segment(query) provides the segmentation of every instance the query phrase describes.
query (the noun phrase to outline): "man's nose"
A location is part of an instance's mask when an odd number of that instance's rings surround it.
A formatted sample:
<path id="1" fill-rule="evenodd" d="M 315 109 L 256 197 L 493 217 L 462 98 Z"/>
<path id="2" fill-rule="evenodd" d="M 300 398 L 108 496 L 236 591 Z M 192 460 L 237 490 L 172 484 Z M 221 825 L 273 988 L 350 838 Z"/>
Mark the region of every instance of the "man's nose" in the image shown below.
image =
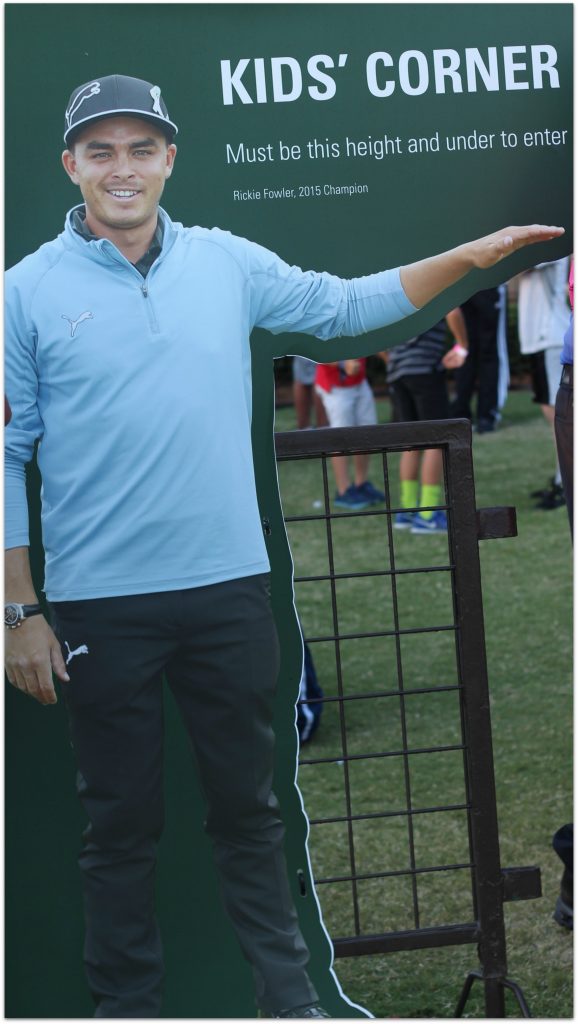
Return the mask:
<path id="1" fill-rule="evenodd" d="M 117 154 L 113 173 L 114 177 L 121 177 L 124 179 L 133 177 L 135 173 L 132 166 L 130 154 Z"/>

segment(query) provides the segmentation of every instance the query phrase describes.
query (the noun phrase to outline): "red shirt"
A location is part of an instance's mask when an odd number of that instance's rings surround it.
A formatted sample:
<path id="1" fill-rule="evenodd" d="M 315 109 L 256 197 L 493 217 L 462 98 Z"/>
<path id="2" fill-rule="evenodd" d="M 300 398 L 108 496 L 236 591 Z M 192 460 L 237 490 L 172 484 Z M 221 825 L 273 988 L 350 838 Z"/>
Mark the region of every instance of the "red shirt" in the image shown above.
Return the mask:
<path id="1" fill-rule="evenodd" d="M 326 391 L 330 391 L 334 388 L 339 387 L 350 387 L 361 383 L 366 377 L 366 359 L 362 357 L 359 361 L 360 365 L 359 371 L 355 374 L 351 375 L 346 375 L 343 361 L 337 365 L 327 365 L 319 364 L 317 368 L 315 381 L 316 385 Z"/>

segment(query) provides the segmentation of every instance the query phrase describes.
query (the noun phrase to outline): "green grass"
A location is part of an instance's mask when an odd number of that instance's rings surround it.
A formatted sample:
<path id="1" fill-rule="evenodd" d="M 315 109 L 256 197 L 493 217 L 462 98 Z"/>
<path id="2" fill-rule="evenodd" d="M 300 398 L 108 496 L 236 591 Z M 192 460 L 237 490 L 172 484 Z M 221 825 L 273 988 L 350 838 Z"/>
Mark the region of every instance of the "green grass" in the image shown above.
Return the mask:
<path id="1" fill-rule="evenodd" d="M 572 937 L 551 921 L 562 868 L 550 845 L 556 828 L 572 818 L 572 553 L 566 510 L 537 511 L 528 493 L 552 477 L 554 464 L 553 436 L 527 392 L 511 393 L 499 432 L 473 439 L 477 507 L 512 504 L 518 510 L 518 538 L 481 543 L 480 550 L 502 867 L 541 866 L 543 898 L 505 906 L 509 977 L 521 986 L 535 1018 L 572 1018 Z M 478 965 L 475 946 L 464 946 L 337 960 L 334 967 L 346 993 L 378 1017 L 451 1018 L 466 973 Z M 451 746 L 460 742 L 460 716 L 456 691 L 406 697 L 403 712 L 399 696 L 354 700 L 346 703 L 348 754 L 400 750 L 406 729 L 409 746 Z M 393 814 L 353 824 L 357 873 L 408 868 L 407 819 L 394 813 L 407 806 L 403 757 L 350 762 L 350 783 L 354 814 Z M 318 735 L 303 751 L 303 757 L 334 759 L 327 764 L 301 766 L 299 782 L 310 819 L 345 814 L 340 718 L 337 703 L 327 703 Z M 347 694 L 368 694 L 397 688 L 397 655 L 394 637 L 349 640 L 341 644 L 344 686 Z M 367 632 L 395 627 L 390 577 L 340 581 L 337 592 L 340 632 Z M 450 686 L 457 682 L 452 633 L 440 632 L 403 637 L 400 650 L 405 689 Z M 359 911 L 362 934 L 414 928 L 411 879 L 404 876 L 359 882 Z M 421 808 L 465 802 L 460 751 L 410 756 L 411 806 Z M 399 626 L 440 626 L 453 621 L 449 574 L 433 573 L 397 577 Z M 414 838 L 417 867 L 469 862 L 465 811 L 414 815 Z M 335 572 L 389 569 L 389 555 L 381 517 L 334 521 Z M 420 875 L 417 881 L 422 927 L 474 920 L 467 870 Z M 319 462 L 281 464 L 280 486 L 285 515 L 313 512 L 324 493 Z M 309 849 L 317 879 L 350 873 L 346 825 L 336 823 L 312 826 Z M 328 572 L 324 523 L 290 524 L 288 531 L 297 575 Z M 330 635 L 334 628 L 328 582 L 296 584 L 296 602 L 306 637 Z M 394 533 L 395 566 L 448 564 L 447 541 L 443 538 Z M 317 886 L 326 925 L 333 936 L 354 935 L 350 882 Z M 337 693 L 334 644 L 325 642 L 311 645 L 316 667 L 326 697 Z M 484 1017 L 482 986 L 475 986 L 465 1015 Z M 293 409 L 277 410 L 276 430 L 294 428 Z M 388 458 L 393 501 L 397 501 L 397 455 Z M 391 417 L 388 400 L 377 403 L 382 423 Z M 508 1016 L 522 1016 L 515 1000 L 507 994 Z M 371 475 L 377 483 L 381 467 L 376 459 Z"/>

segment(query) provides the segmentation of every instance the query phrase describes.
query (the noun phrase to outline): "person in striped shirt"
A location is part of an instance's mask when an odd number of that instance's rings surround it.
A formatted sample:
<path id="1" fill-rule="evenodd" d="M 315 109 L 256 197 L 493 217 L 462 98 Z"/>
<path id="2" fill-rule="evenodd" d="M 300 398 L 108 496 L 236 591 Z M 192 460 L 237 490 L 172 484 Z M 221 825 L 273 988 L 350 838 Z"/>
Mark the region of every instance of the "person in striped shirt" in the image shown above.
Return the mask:
<path id="1" fill-rule="evenodd" d="M 387 354 L 387 377 L 393 404 L 393 420 L 398 422 L 446 419 L 450 416 L 446 370 L 460 368 L 468 356 L 468 341 L 465 320 L 460 308 L 456 308 L 426 332 L 391 349 Z M 447 519 L 445 511 L 434 507 L 441 503 L 443 466 L 441 448 L 423 450 L 403 451 L 400 462 L 400 486 L 402 511 L 397 513 L 394 524 L 397 529 L 407 529 L 414 533 L 434 533 L 447 532 Z M 447 351 L 448 330 L 454 340 L 454 346 Z"/>

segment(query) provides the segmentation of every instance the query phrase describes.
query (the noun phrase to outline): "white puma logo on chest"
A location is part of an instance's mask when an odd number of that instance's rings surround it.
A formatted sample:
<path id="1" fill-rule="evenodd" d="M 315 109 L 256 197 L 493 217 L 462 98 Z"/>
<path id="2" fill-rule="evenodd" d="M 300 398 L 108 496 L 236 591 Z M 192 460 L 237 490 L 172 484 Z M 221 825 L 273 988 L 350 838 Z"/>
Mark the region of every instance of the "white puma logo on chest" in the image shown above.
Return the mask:
<path id="1" fill-rule="evenodd" d="M 74 337 L 77 327 L 83 322 L 90 319 L 93 319 L 94 317 L 93 313 L 89 311 L 85 311 L 80 315 L 78 319 L 74 320 L 63 314 L 61 318 L 66 320 L 70 324 L 71 332 L 71 337 Z"/>

